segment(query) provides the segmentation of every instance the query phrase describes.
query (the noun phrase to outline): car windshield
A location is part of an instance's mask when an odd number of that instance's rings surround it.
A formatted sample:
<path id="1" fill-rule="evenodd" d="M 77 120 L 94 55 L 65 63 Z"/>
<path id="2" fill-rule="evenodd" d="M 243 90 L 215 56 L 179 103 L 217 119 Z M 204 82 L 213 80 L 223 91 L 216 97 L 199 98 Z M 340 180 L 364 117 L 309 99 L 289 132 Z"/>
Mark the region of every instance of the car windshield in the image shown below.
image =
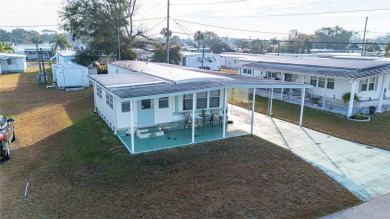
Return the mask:
<path id="1" fill-rule="evenodd" d="M 0 116 L 0 128 L 1 130 L 5 128 L 7 124 L 7 121 L 5 117 Z"/>

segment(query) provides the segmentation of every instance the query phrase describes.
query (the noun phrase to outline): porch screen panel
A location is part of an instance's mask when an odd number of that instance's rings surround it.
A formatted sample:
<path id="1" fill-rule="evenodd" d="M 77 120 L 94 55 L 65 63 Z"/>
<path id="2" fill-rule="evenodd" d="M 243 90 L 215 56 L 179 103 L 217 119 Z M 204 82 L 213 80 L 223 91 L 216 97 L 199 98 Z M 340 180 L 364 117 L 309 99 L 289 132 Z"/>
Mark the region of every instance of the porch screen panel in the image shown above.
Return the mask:
<path id="1" fill-rule="evenodd" d="M 196 109 L 202 109 L 207 108 L 207 92 L 201 92 L 196 94 L 197 100 L 196 105 Z"/>
<path id="2" fill-rule="evenodd" d="M 220 90 L 215 90 L 217 91 L 210 91 L 210 97 L 209 104 L 209 108 L 214 108 L 219 107 L 220 99 Z"/>
<path id="3" fill-rule="evenodd" d="M 183 110 L 192 110 L 192 103 L 193 101 L 192 94 L 187 94 L 183 96 Z"/>

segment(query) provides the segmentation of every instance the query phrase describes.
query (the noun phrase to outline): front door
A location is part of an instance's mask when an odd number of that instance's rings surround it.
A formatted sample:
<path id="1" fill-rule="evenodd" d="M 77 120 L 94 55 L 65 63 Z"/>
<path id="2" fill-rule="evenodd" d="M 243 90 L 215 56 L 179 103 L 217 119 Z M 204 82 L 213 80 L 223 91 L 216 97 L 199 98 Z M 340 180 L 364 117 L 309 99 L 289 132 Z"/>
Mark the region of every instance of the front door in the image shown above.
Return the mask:
<path id="1" fill-rule="evenodd" d="M 152 99 L 147 99 L 143 100 L 137 101 L 137 112 L 138 126 L 143 126 L 154 125 L 155 123 L 155 119 L 154 104 Z"/>

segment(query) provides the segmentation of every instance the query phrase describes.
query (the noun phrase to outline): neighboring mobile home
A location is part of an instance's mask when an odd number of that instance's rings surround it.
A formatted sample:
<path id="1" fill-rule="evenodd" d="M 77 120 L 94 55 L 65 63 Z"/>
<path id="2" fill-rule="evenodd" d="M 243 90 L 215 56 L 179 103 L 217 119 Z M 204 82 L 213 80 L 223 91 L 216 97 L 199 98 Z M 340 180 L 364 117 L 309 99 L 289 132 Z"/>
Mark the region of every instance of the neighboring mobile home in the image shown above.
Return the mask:
<path id="1" fill-rule="evenodd" d="M 25 72 L 27 68 L 26 60 L 26 56 L 24 55 L 15 54 L 9 53 L 0 53 L 0 74 L 7 73 Z"/>
<path id="2" fill-rule="evenodd" d="M 282 57 L 278 56 L 263 56 L 249 59 L 238 59 L 237 62 L 241 63 L 239 66 L 239 74 L 242 75 L 307 84 L 314 86 L 309 93 L 322 101 L 319 102 L 324 108 L 327 101 L 332 102 L 338 102 L 342 104 L 342 96 L 346 93 L 350 92 L 353 97 L 355 93 L 360 97 L 361 101 L 355 104 L 362 108 L 372 106 L 376 107 L 377 112 L 381 112 L 384 104 L 390 105 L 390 62 L 386 61 L 370 60 L 336 59 L 308 58 Z M 347 115 L 351 116 L 353 113 L 354 102 L 352 97 L 348 104 L 348 110 Z M 289 91 L 281 89 L 281 95 L 282 95 Z"/>
<path id="3" fill-rule="evenodd" d="M 89 75 L 94 87 L 94 96 L 95 110 L 103 119 L 131 153 L 139 153 L 218 139 L 252 133 L 253 129 L 253 117 L 250 125 L 251 130 L 242 130 L 231 124 L 227 125 L 227 100 L 228 94 L 239 90 L 254 92 L 256 88 L 288 88 L 303 89 L 310 88 L 311 85 L 302 84 L 271 80 L 258 79 L 234 74 L 229 74 L 168 64 L 133 61 L 117 61 L 108 65 L 108 75 Z M 301 117 L 302 122 L 303 104 L 302 106 Z M 253 101 L 256 95 L 252 95 Z"/>
<path id="4" fill-rule="evenodd" d="M 185 66 L 195 68 L 202 68 L 202 63 L 203 65 L 203 69 L 218 71 L 221 69 L 221 55 L 219 54 L 207 53 L 201 54 L 203 53 L 198 53 L 184 52 L 182 57 L 181 64 L 183 66 Z M 202 61 L 203 58 L 203 63 Z"/>

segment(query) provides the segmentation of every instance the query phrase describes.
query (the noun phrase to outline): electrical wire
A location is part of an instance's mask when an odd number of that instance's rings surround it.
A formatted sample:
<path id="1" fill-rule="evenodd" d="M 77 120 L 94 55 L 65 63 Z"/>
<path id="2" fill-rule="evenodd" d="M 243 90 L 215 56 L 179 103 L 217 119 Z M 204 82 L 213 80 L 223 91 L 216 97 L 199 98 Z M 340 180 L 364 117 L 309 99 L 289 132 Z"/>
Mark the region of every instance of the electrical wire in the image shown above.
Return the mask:
<path id="1" fill-rule="evenodd" d="M 173 5 L 180 5 L 184 6 L 189 5 L 203 5 L 218 4 L 233 3 L 248 1 L 249 0 L 234 0 L 230 1 L 216 2 L 200 3 L 184 3 L 170 4 Z"/>

